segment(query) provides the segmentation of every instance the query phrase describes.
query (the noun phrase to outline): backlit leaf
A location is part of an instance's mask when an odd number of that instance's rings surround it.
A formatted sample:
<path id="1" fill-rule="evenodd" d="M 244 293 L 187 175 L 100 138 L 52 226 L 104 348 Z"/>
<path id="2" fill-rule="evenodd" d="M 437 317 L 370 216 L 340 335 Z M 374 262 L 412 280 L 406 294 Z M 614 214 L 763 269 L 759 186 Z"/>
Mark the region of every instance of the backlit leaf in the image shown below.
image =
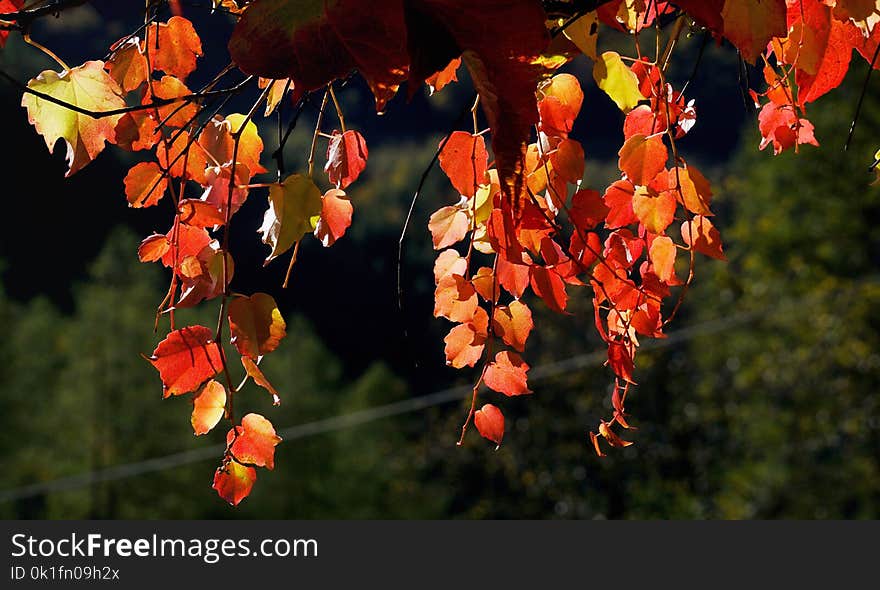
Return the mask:
<path id="1" fill-rule="evenodd" d="M 508 351 L 502 351 L 497 353 L 494 360 L 487 367 L 483 379 L 486 386 L 498 392 L 508 396 L 514 396 L 532 393 L 527 384 L 527 373 L 529 367 L 518 354 Z"/>
<path id="2" fill-rule="evenodd" d="M 231 505 L 236 506 L 249 495 L 256 480 L 256 471 L 253 467 L 241 465 L 232 459 L 224 461 L 223 465 L 216 470 L 212 487 L 217 491 L 218 495 Z"/>
<path id="3" fill-rule="evenodd" d="M 213 334 L 208 328 L 196 325 L 183 328 L 169 333 L 164 340 L 160 342 L 148 360 L 159 372 L 164 388 L 164 397 L 184 394 L 195 390 L 203 383 L 218 373 L 223 368 L 219 350 L 213 339 Z"/>
<path id="4" fill-rule="evenodd" d="M 230 430 L 227 435 L 227 445 L 231 444 L 230 451 L 237 461 L 248 464 L 267 468 L 271 470 L 274 468 L 274 456 L 275 448 L 282 440 L 276 433 L 270 421 L 261 415 L 253 413 L 249 413 L 242 418 L 241 425 Z"/>
<path id="5" fill-rule="evenodd" d="M 312 218 L 320 215 L 323 204 L 320 190 L 309 177 L 298 174 L 288 176 L 281 184 L 273 184 L 269 190 L 269 207 L 264 216 L 263 223 L 258 231 L 262 234 L 262 241 L 271 247 L 272 251 L 266 260 L 267 263 L 289 249 L 305 234 L 313 232 Z"/>
<path id="6" fill-rule="evenodd" d="M 242 355 L 256 359 L 275 350 L 286 334 L 286 324 L 274 299 L 270 295 L 263 293 L 256 293 L 249 297 L 235 297 L 229 304 L 228 314 L 231 334 L 231 342 Z"/>
<path id="7" fill-rule="evenodd" d="M 194 407 L 192 413 L 191 422 L 195 435 L 204 435 L 211 431 L 224 415 L 226 400 L 226 391 L 223 385 L 212 379 L 205 384 L 196 394 L 193 400 Z"/>
<path id="8" fill-rule="evenodd" d="M 501 411 L 495 406 L 491 404 L 485 404 L 482 408 L 476 411 L 474 415 L 474 424 L 481 435 L 485 438 L 493 442 L 498 446 L 501 444 L 504 433 L 504 417 Z"/>

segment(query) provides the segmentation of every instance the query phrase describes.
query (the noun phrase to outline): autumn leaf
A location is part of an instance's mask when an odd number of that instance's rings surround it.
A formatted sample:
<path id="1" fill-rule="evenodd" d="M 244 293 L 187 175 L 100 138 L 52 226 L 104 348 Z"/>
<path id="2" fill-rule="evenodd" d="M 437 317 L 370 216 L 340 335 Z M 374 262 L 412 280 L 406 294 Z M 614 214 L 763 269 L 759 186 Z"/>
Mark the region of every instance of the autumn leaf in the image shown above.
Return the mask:
<path id="1" fill-rule="evenodd" d="M 615 374 L 622 380 L 633 383 L 634 361 L 630 348 L 624 343 L 619 341 L 612 341 L 608 343 L 608 362 Z"/>
<path id="2" fill-rule="evenodd" d="M 212 486 L 221 498 L 225 499 L 231 506 L 236 506 L 249 495 L 256 480 L 256 471 L 253 467 L 241 465 L 232 459 L 228 459 L 216 470 Z"/>
<path id="3" fill-rule="evenodd" d="M 157 204 L 167 189 L 167 178 L 155 162 L 142 162 L 137 164 L 129 170 L 124 180 L 126 196 L 130 206 L 136 208 L 153 206 Z"/>
<path id="4" fill-rule="evenodd" d="M 446 362 L 449 366 L 459 369 L 465 366 L 473 366 L 481 359 L 487 337 L 488 315 L 483 309 L 478 307 L 473 318 L 469 321 L 458 325 L 452 328 L 448 335 L 444 338 Z"/>
<path id="5" fill-rule="evenodd" d="M 338 239 L 342 237 L 350 226 L 352 221 L 353 207 L 345 192 L 339 189 L 330 189 L 323 195 L 321 213 L 315 227 L 314 234 L 321 242 L 324 247 L 332 246 Z"/>
<path id="6" fill-rule="evenodd" d="M 665 169 L 668 153 L 667 148 L 660 137 L 647 137 L 638 133 L 626 140 L 619 152 L 619 168 L 633 184 L 645 186 L 658 174 Z"/>
<path id="7" fill-rule="evenodd" d="M 429 88 L 429 94 L 432 95 L 442 90 L 445 86 L 454 81 L 458 81 L 457 75 L 457 71 L 461 64 L 461 58 L 456 58 L 451 60 L 445 68 L 427 77 L 425 81 Z"/>
<path id="8" fill-rule="evenodd" d="M 580 189 L 572 197 L 572 204 L 570 210 L 570 215 L 572 223 L 578 228 L 584 231 L 592 229 L 601 222 L 606 219 L 610 211 L 609 207 L 604 202 L 601 195 L 597 191 L 586 189 Z"/>
<path id="9" fill-rule="evenodd" d="M 612 51 L 606 51 L 594 63 L 593 76 L 598 86 L 613 100 L 620 110 L 628 112 L 637 106 L 639 102 L 645 99 L 639 90 L 639 84 L 638 79 L 631 69 L 624 64 L 619 54 Z"/>
<path id="10" fill-rule="evenodd" d="M 668 282 L 674 277 L 674 265 L 677 253 L 677 249 L 672 239 L 667 236 L 659 236 L 653 240 L 649 249 L 649 257 L 657 275 L 663 282 Z"/>
<path id="11" fill-rule="evenodd" d="M 573 23 L 569 23 L 563 31 L 564 35 L 577 46 L 579 50 L 592 60 L 597 60 L 598 17 L 595 11 L 591 11 L 578 18 Z"/>
<path id="12" fill-rule="evenodd" d="M 282 440 L 276 433 L 270 421 L 258 414 L 250 413 L 243 417 L 241 424 L 230 430 L 227 435 L 227 444 L 236 461 L 270 469 L 274 469 L 274 456 L 275 448 Z"/>
<path id="13" fill-rule="evenodd" d="M 328 144 L 327 153 L 327 162 L 324 169 L 331 183 L 342 189 L 346 188 L 357 179 L 366 166 L 368 155 L 367 145 L 363 137 L 358 131 L 348 130 L 343 133 L 334 132 Z"/>
<path id="14" fill-rule="evenodd" d="M 786 33 L 786 0 L 726 0 L 721 13 L 723 24 L 724 35 L 739 49 L 745 61 L 754 64 L 766 48 L 772 37 L 784 37 Z"/>
<path id="15" fill-rule="evenodd" d="M 569 139 L 563 139 L 549 155 L 553 170 L 557 173 L 566 181 L 573 184 L 579 183 L 582 179 L 584 174 L 585 162 L 584 150 L 580 142 Z"/>
<path id="16" fill-rule="evenodd" d="M 433 213 L 429 219 L 428 227 L 432 235 L 434 249 L 441 249 L 452 245 L 462 240 L 467 234 L 470 228 L 470 221 L 467 213 L 457 206 L 445 206 Z"/>
<path id="17" fill-rule="evenodd" d="M 278 406 L 281 402 L 279 393 L 269 381 L 256 363 L 247 356 L 242 356 L 241 361 L 247 375 L 259 386 L 267 390 L 272 395 L 273 405 Z"/>
<path id="18" fill-rule="evenodd" d="M 255 360 L 262 356 L 275 350 L 286 334 L 286 324 L 274 299 L 270 295 L 263 293 L 256 293 L 249 297 L 235 297 L 229 304 L 228 316 L 231 334 L 231 342 L 241 354 Z"/>
<path id="19" fill-rule="evenodd" d="M 633 210 L 636 216 L 649 232 L 660 235 L 673 222 L 676 205 L 675 198 L 668 190 L 658 193 L 647 187 L 639 186 L 634 193 L 632 203 Z"/>
<path id="20" fill-rule="evenodd" d="M 213 334 L 208 328 L 196 325 L 176 330 L 168 334 L 164 340 L 160 342 L 148 360 L 159 372 L 164 388 L 164 397 L 184 394 L 195 390 L 203 383 L 218 373 L 222 367 L 220 352 L 213 340 Z"/>
<path id="21" fill-rule="evenodd" d="M 496 354 L 495 358 L 487 367 L 483 379 L 486 386 L 498 392 L 508 396 L 514 396 L 532 393 L 527 384 L 527 373 L 529 367 L 518 354 L 508 351 L 502 351 Z"/>
<path id="22" fill-rule="evenodd" d="M 132 37 L 120 41 L 111 46 L 112 55 L 105 65 L 110 75 L 125 93 L 138 89 L 148 78 L 148 68 L 146 59 L 140 49 L 140 41 L 138 37 Z"/>
<path id="23" fill-rule="evenodd" d="M 148 56 L 152 69 L 165 72 L 183 80 L 196 68 L 197 57 L 202 56 L 202 46 L 199 37 L 190 21 L 184 17 L 173 16 L 165 23 L 158 23 L 147 28 L 144 40 L 141 45 L 142 52 Z"/>
<path id="24" fill-rule="evenodd" d="M 488 161 L 488 155 L 483 137 L 460 131 L 455 131 L 449 137 L 439 155 L 440 165 L 459 194 L 471 197 L 475 195 L 479 185 L 485 184 Z"/>
<path id="25" fill-rule="evenodd" d="M 434 276 L 435 284 L 440 282 L 440 280 L 448 275 L 456 275 L 463 276 L 467 269 L 467 261 L 455 249 L 446 249 L 437 256 L 434 267 Z"/>
<path id="26" fill-rule="evenodd" d="M 611 446 L 619 448 L 624 448 L 633 444 L 631 441 L 626 441 L 622 439 L 610 429 L 610 425 L 603 420 L 600 423 L 599 428 L 599 432 L 601 435 Z"/>
<path id="27" fill-rule="evenodd" d="M 504 433 L 504 417 L 501 411 L 495 406 L 491 404 L 486 404 L 474 413 L 474 423 L 481 436 L 495 443 L 497 449 L 500 445 L 502 441 Z"/>
<path id="28" fill-rule="evenodd" d="M 572 130 L 574 123 L 580 112 L 584 98 L 584 94 L 579 81 L 574 75 L 563 73 L 554 76 L 549 80 L 538 86 L 538 93 L 541 99 L 538 104 L 541 128 L 547 134 L 557 136 L 565 136 Z"/>
<path id="29" fill-rule="evenodd" d="M 320 190 L 309 177 L 298 174 L 287 176 L 283 183 L 270 185 L 269 194 L 269 207 L 264 216 L 263 223 L 258 231 L 262 234 L 262 241 L 271 247 L 272 251 L 265 261 L 267 263 L 289 249 L 305 234 L 313 232 L 312 218 L 321 214 L 323 204 Z"/>
<path id="30" fill-rule="evenodd" d="M 610 229 L 627 226 L 638 221 L 632 207 L 635 188 L 631 182 L 627 180 L 620 180 L 613 183 L 607 188 L 603 198 L 605 204 L 609 210 L 605 222 L 605 226 Z"/>
<path id="31" fill-rule="evenodd" d="M 542 298 L 549 308 L 559 313 L 563 313 L 567 305 L 568 297 L 565 288 L 565 284 L 562 278 L 554 270 L 535 265 L 529 268 L 530 285 L 535 294 Z"/>
<path id="32" fill-rule="evenodd" d="M 496 306 L 493 318 L 493 332 L 508 345 L 521 352 L 524 350 L 526 341 L 533 327 L 532 315 L 529 307 L 516 299 L 507 306 Z"/>
<path id="33" fill-rule="evenodd" d="M 211 431 L 223 416 L 226 402 L 226 391 L 223 385 L 212 379 L 203 386 L 194 397 L 193 402 L 194 406 L 191 418 L 191 422 L 195 435 L 204 435 Z"/>
<path id="34" fill-rule="evenodd" d="M 681 228 L 681 236 L 685 244 L 690 246 L 695 250 L 708 256 L 721 260 L 726 260 L 726 256 L 722 253 L 722 246 L 720 234 L 707 217 L 698 215 L 682 223 Z"/>
<path id="35" fill-rule="evenodd" d="M 435 290 L 435 300 L 434 317 L 444 317 L 454 322 L 468 322 L 473 318 L 478 306 L 478 301 L 476 292 L 471 282 L 459 275 L 449 274 L 440 279 Z"/>
<path id="36" fill-rule="evenodd" d="M 121 115 L 97 118 L 68 109 L 33 94 L 25 93 L 20 104 L 27 110 L 29 121 L 43 138 L 50 152 L 58 140 L 63 139 L 67 145 L 66 160 L 68 164 L 67 178 L 93 160 L 105 148 L 105 142 L 115 142 L 115 127 Z M 104 63 L 100 61 L 88 61 L 81 66 L 58 73 L 47 69 L 28 82 L 28 88 L 90 112 L 103 112 L 126 107 L 120 95 L 122 90 L 104 69 Z"/>

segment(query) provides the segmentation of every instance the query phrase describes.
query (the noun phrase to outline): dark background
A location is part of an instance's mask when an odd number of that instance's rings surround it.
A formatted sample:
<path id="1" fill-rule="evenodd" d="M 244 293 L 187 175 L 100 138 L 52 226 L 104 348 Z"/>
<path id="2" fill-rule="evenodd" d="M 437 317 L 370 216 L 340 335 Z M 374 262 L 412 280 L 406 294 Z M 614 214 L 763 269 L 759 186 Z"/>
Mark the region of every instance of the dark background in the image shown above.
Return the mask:
<path id="1" fill-rule="evenodd" d="M 754 114 L 742 100 L 735 52 L 709 41 L 689 88 L 699 119 L 680 149 L 716 183 L 715 211 L 730 263 L 699 260 L 697 283 L 673 329 L 681 335 L 641 352 L 636 377 L 640 384 L 628 405 L 639 429 L 630 434 L 637 444 L 599 460 L 585 435 L 607 411 L 610 372 L 589 358 L 532 383 L 536 393 L 525 400 L 485 396 L 505 410 L 508 431 L 497 453 L 472 431 L 462 449 L 455 446 L 467 405 L 456 402 L 349 427 L 329 424 L 317 435 L 290 438 L 278 448 L 275 472 L 261 471 L 253 495 L 232 511 L 209 489 L 216 457 L 178 465 L 168 461 L 140 474 L 140 461 L 219 443 L 224 429 L 194 440 L 188 423 L 189 405 L 181 399 L 162 401 L 156 372 L 140 358 L 161 338 L 150 329 L 167 276 L 135 258 L 138 239 L 170 226 L 169 208 L 128 209 L 121 182 L 129 165 L 148 156 L 111 148 L 68 180 L 61 147 L 52 155 L 27 121 L 17 90 L 2 85 L 4 210 L 0 222 L 3 293 L 0 306 L 6 337 L 0 341 L 0 499 L 0 515 L 24 518 L 190 518 L 213 517 L 330 518 L 755 518 L 876 518 L 880 501 L 877 326 L 878 194 L 869 171 L 880 121 L 874 80 L 851 150 L 841 149 L 867 67 L 855 65 L 846 85 L 809 108 L 822 147 L 776 157 L 758 150 Z M 261 268 L 267 251 L 256 233 L 266 206 L 264 191 L 254 191 L 233 224 L 231 241 L 236 260 L 235 290 L 271 292 L 288 318 L 288 339 L 264 364 L 284 401 L 274 410 L 261 391 L 247 389 L 245 399 L 279 428 L 322 420 L 428 394 L 473 378 L 443 366 L 444 321 L 432 318 L 433 289 L 427 219 L 433 210 L 456 199 L 441 172 L 433 171 L 416 207 L 403 257 L 404 309 L 397 307 L 397 243 L 410 198 L 440 139 L 471 100 L 472 90 L 462 69 L 462 81 L 433 96 L 397 97 L 379 117 L 364 84 L 356 77 L 340 93 L 347 123 L 363 132 L 371 149 L 368 169 L 350 191 L 356 216 L 347 236 L 328 250 L 312 239 L 302 246 L 289 290 L 280 289 L 287 257 Z M 103 57 L 111 43 L 136 27 L 139 18 L 120 3 L 102 1 L 39 24 L 33 35 L 72 64 Z M 574 132 L 587 151 L 586 186 L 601 190 L 615 177 L 622 116 L 592 82 L 588 62 L 582 57 L 565 68 L 581 78 L 587 98 Z M 525 359 L 536 368 L 596 351 L 588 292 L 572 292 L 572 316 L 558 317 L 536 302 L 536 326 Z M 206 53 L 188 84 L 197 89 L 227 62 L 228 18 L 189 7 Z M 13 36 L 0 56 L 3 69 L 23 82 L 54 64 Z M 316 115 L 308 107 L 284 153 L 289 170 L 304 170 Z M 671 77 L 681 83 L 692 75 L 703 37 L 685 37 L 675 55 Z M 275 174 L 269 154 L 277 147 L 277 120 L 258 119 L 266 145 L 263 163 Z M 600 49 L 629 48 L 630 40 L 609 33 L 600 38 Z M 21 488 L 75 476 L 50 491 Z M 228 112 L 245 111 L 256 93 L 231 104 Z M 212 319 L 215 307 L 204 303 L 194 315 Z"/>

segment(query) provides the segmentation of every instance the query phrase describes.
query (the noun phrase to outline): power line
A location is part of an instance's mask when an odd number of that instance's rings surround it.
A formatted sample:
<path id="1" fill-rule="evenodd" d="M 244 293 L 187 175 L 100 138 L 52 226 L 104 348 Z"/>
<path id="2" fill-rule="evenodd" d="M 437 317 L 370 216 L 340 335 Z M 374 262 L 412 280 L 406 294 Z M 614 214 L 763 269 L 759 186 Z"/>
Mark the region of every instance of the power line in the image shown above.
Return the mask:
<path id="1" fill-rule="evenodd" d="M 118 465 L 53 480 L 0 491 L 0 504 L 42 494 L 76 489 L 97 483 L 113 481 L 165 470 L 218 457 L 225 451 L 225 445 L 217 444 L 141 461 Z M 438 391 L 425 395 L 281 429 L 277 432 L 285 442 L 346 429 L 389 417 L 408 413 L 459 400 L 472 391 L 471 385 L 462 385 Z M 666 348 L 699 336 L 721 332 L 756 319 L 763 315 L 760 311 L 741 313 L 700 323 L 671 333 L 664 339 L 651 340 L 639 347 L 644 351 Z M 602 366 L 607 359 L 607 351 L 601 350 L 534 367 L 529 372 L 530 384 L 587 368 Z"/>

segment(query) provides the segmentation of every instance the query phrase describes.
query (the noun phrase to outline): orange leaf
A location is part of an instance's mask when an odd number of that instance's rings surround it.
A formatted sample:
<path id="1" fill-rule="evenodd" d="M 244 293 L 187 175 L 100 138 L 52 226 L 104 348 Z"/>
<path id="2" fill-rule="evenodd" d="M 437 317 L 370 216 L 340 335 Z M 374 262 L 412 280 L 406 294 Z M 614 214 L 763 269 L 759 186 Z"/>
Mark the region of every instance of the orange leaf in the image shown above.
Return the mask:
<path id="1" fill-rule="evenodd" d="M 495 406 L 491 404 L 485 404 L 481 409 L 476 411 L 474 415 L 474 423 L 477 429 L 483 437 L 497 444 L 496 449 L 500 446 L 504 433 L 504 417 L 501 411 Z"/>
<path id="2" fill-rule="evenodd" d="M 539 87 L 539 95 L 541 99 L 538 105 L 541 119 L 541 129 L 549 135 L 566 136 L 572 129 L 575 120 L 580 112 L 584 97 L 580 84 L 576 77 L 570 74 L 564 73 L 555 76 Z"/>
<path id="3" fill-rule="evenodd" d="M 786 33 L 786 0 L 727 0 L 721 13 L 723 24 L 724 34 L 741 52 L 744 60 L 749 63 L 754 64 L 766 48 L 772 37 L 784 37 Z"/>
<path id="4" fill-rule="evenodd" d="M 509 396 L 514 396 L 532 393 L 527 384 L 527 373 L 529 367 L 516 352 L 502 351 L 496 354 L 494 361 L 487 366 L 483 379 L 484 383 L 493 390 Z"/>
<path id="5" fill-rule="evenodd" d="M 583 147 L 580 142 L 570 139 L 565 139 L 560 142 L 555 151 L 551 152 L 549 156 L 552 166 L 553 171 L 557 172 L 564 180 L 570 183 L 575 184 L 581 181 L 584 175 L 585 159 Z"/>
<path id="6" fill-rule="evenodd" d="M 270 295 L 263 293 L 257 293 L 249 297 L 238 297 L 232 300 L 229 305 L 228 317 L 230 322 L 231 342 L 242 355 L 255 359 L 276 349 L 281 340 L 286 334 L 286 324 L 274 300 Z"/>
<path id="7" fill-rule="evenodd" d="M 148 55 L 153 70 L 159 70 L 172 75 L 182 80 L 195 70 L 197 57 L 202 56 L 202 47 L 201 42 L 191 22 L 185 18 L 178 16 L 173 16 L 165 23 L 158 23 L 154 26 L 150 26 L 145 34 L 146 38 L 141 47 L 142 52 Z"/>
<path id="8" fill-rule="evenodd" d="M 482 266 L 472 278 L 472 283 L 475 289 L 480 296 L 487 301 L 497 301 L 500 289 L 495 284 L 495 279 L 491 268 Z"/>
<path id="9" fill-rule="evenodd" d="M 242 364 L 248 376 L 252 378 L 256 384 L 265 389 L 272 395 L 273 401 L 273 405 L 277 406 L 280 405 L 280 397 L 277 391 L 274 387 L 268 380 L 257 364 L 247 356 L 242 356 L 241 359 Z"/>
<path id="10" fill-rule="evenodd" d="M 212 379 L 205 384 L 194 397 L 193 401 L 194 405 L 191 420 L 195 435 L 204 435 L 211 431 L 223 416 L 225 411 L 226 397 L 226 391 L 223 385 Z"/>
<path id="11" fill-rule="evenodd" d="M 444 277 L 439 281 L 435 293 L 435 300 L 434 317 L 444 317 L 454 322 L 467 322 L 473 318 L 478 306 L 476 291 L 470 281 L 459 275 L 452 274 Z"/>
<path id="12" fill-rule="evenodd" d="M 669 282 L 674 276 L 674 265 L 677 253 L 677 249 L 673 241 L 668 236 L 659 236 L 652 241 L 649 251 L 649 257 L 656 273 L 662 282 Z"/>
<path id="13" fill-rule="evenodd" d="M 124 92 L 129 92 L 138 88 L 147 80 L 148 72 L 146 59 L 140 50 L 140 41 L 136 36 L 116 43 L 110 48 L 113 53 L 111 59 L 106 62 L 105 67 L 109 72 L 110 76 L 114 79 Z"/>
<path id="14" fill-rule="evenodd" d="M 667 148 L 660 137 L 647 137 L 641 134 L 636 134 L 626 140 L 619 152 L 619 168 L 634 185 L 646 185 L 665 168 L 668 157 Z"/>
<path id="15" fill-rule="evenodd" d="M 200 184 L 206 184 L 205 170 L 208 164 L 203 150 L 198 147 L 195 142 L 191 142 L 188 132 L 180 132 L 174 134 L 175 138 L 168 146 L 165 141 L 159 141 L 156 146 L 156 154 L 160 167 L 169 171 L 171 176 L 179 178 L 183 177 L 190 178 Z"/>
<path id="16" fill-rule="evenodd" d="M 159 121 L 164 121 L 166 126 L 181 128 L 191 123 L 200 110 L 197 104 L 181 101 L 157 107 Z M 153 99 L 149 93 L 150 88 L 157 99 L 174 99 L 192 94 L 191 90 L 177 78 L 167 74 L 160 80 L 154 80 L 148 87 L 148 92 L 144 94 L 143 104 L 149 104 Z"/>
<path id="17" fill-rule="evenodd" d="M 493 331 L 498 336 L 508 345 L 521 352 L 524 350 L 526 341 L 533 327 L 532 315 L 530 309 L 520 301 L 515 300 L 508 306 L 496 306 L 493 321 Z"/>
<path id="18" fill-rule="evenodd" d="M 156 205 L 161 199 L 167 189 L 167 179 L 157 164 L 153 162 L 141 162 L 132 167 L 128 172 L 124 180 L 126 197 L 131 207 L 139 208 Z"/>
<path id="19" fill-rule="evenodd" d="M 634 361 L 630 350 L 625 343 L 617 341 L 612 341 L 608 343 L 608 360 L 611 367 L 615 374 L 620 378 L 633 384 Z"/>
<path id="20" fill-rule="evenodd" d="M 597 191 L 586 189 L 576 191 L 572 198 L 572 205 L 570 211 L 571 221 L 576 227 L 584 231 L 592 229 L 601 222 L 606 219 L 610 211 L 609 207 L 606 205 L 601 196 Z"/>
<path id="21" fill-rule="evenodd" d="M 488 315 L 483 309 L 478 307 L 472 321 L 455 326 L 444 339 L 446 360 L 447 365 L 460 369 L 467 365 L 472 367 L 481 359 L 487 335 Z"/>
<path id="22" fill-rule="evenodd" d="M 448 247 L 462 240 L 467 234 L 470 228 L 470 221 L 466 212 L 456 206 L 445 206 L 433 213 L 429 219 L 428 227 L 431 232 L 434 249 L 439 249 Z"/>
<path id="23" fill-rule="evenodd" d="M 686 209 L 697 215 L 712 215 L 709 206 L 713 195 L 709 181 L 693 165 L 686 168 L 672 169 L 669 173 L 669 187 L 675 187 L 677 178 L 681 186 L 681 193 Z"/>
<path id="24" fill-rule="evenodd" d="M 456 58 L 451 60 L 445 68 L 426 78 L 425 82 L 429 87 L 430 96 L 442 90 L 445 86 L 454 81 L 458 81 L 457 74 L 457 70 L 461 64 L 461 58 Z"/>
<path id="25" fill-rule="evenodd" d="M 488 163 L 488 155 L 483 137 L 460 131 L 456 131 L 451 134 L 439 156 L 440 165 L 459 194 L 472 198 L 475 194 L 478 186 L 486 183 L 486 175 Z"/>
<path id="26" fill-rule="evenodd" d="M 152 234 L 143 240 L 139 246 L 138 251 L 138 255 L 141 262 L 154 262 L 160 260 L 171 249 L 171 244 L 166 235 L 158 234 Z"/>
<path id="27" fill-rule="evenodd" d="M 611 184 L 606 191 L 603 197 L 605 204 L 609 210 L 605 224 L 607 228 L 612 229 L 629 225 L 638 221 L 633 209 L 633 197 L 635 188 L 631 182 L 627 180 L 620 180 Z"/>
<path id="28" fill-rule="evenodd" d="M 173 331 L 158 345 L 148 360 L 159 372 L 164 388 L 164 397 L 184 394 L 195 390 L 203 383 L 218 373 L 223 368 L 219 349 L 212 339 L 213 335 L 208 328 L 196 325 Z"/>
<path id="29" fill-rule="evenodd" d="M 323 246 L 328 247 L 333 245 L 337 240 L 343 236 L 352 223 L 353 207 L 345 192 L 339 189 L 329 189 L 322 197 L 322 208 L 321 215 L 316 225 L 314 234 L 321 242 Z"/>
<path id="30" fill-rule="evenodd" d="M 685 244 L 690 246 L 695 250 L 713 258 L 726 261 L 726 257 L 723 253 L 720 235 L 718 231 L 706 217 L 697 215 L 691 220 L 683 222 L 681 226 L 681 235 Z"/>
<path id="31" fill-rule="evenodd" d="M 467 269 L 467 261 L 455 249 L 447 249 L 440 253 L 435 261 L 434 270 L 434 276 L 435 284 L 440 282 L 441 279 L 448 275 L 456 275 L 463 276 Z"/>
<path id="32" fill-rule="evenodd" d="M 238 462 L 269 468 L 271 471 L 274 467 L 274 456 L 275 448 L 282 440 L 276 433 L 270 421 L 258 414 L 250 413 L 243 417 L 240 425 L 230 430 L 227 435 L 227 445 L 231 445 L 229 450 Z"/>
<path id="33" fill-rule="evenodd" d="M 634 193 L 632 202 L 635 215 L 648 231 L 654 234 L 662 234 L 673 221 L 676 207 L 675 197 L 668 191 L 657 193 L 646 187 L 638 186 Z"/>
<path id="34" fill-rule="evenodd" d="M 217 491 L 218 495 L 232 505 L 236 506 L 249 495 L 256 480 L 256 471 L 253 467 L 241 465 L 233 460 L 228 459 L 216 470 L 212 487 Z"/>
<path id="35" fill-rule="evenodd" d="M 521 298 L 525 290 L 529 286 L 530 278 L 529 266 L 509 262 L 500 255 L 497 261 L 497 266 L 496 270 L 498 275 L 499 284 L 512 295 L 517 298 Z"/>
<path id="36" fill-rule="evenodd" d="M 334 132 L 327 149 L 327 162 L 324 169 L 331 183 L 342 189 L 346 188 L 357 179 L 366 167 L 368 156 L 368 149 L 364 138 L 358 131 L 348 130 L 344 133 Z"/>
<path id="37" fill-rule="evenodd" d="M 622 439 L 611 430 L 608 423 L 607 424 L 604 420 L 600 422 L 599 428 L 599 432 L 612 447 L 623 448 L 634 444 L 630 441 L 626 441 Z"/>
<path id="38" fill-rule="evenodd" d="M 180 222 L 189 226 L 201 228 L 205 228 L 224 225 L 225 221 L 225 215 L 222 210 L 212 203 L 207 202 L 202 200 L 190 198 L 181 200 L 178 207 Z"/>

